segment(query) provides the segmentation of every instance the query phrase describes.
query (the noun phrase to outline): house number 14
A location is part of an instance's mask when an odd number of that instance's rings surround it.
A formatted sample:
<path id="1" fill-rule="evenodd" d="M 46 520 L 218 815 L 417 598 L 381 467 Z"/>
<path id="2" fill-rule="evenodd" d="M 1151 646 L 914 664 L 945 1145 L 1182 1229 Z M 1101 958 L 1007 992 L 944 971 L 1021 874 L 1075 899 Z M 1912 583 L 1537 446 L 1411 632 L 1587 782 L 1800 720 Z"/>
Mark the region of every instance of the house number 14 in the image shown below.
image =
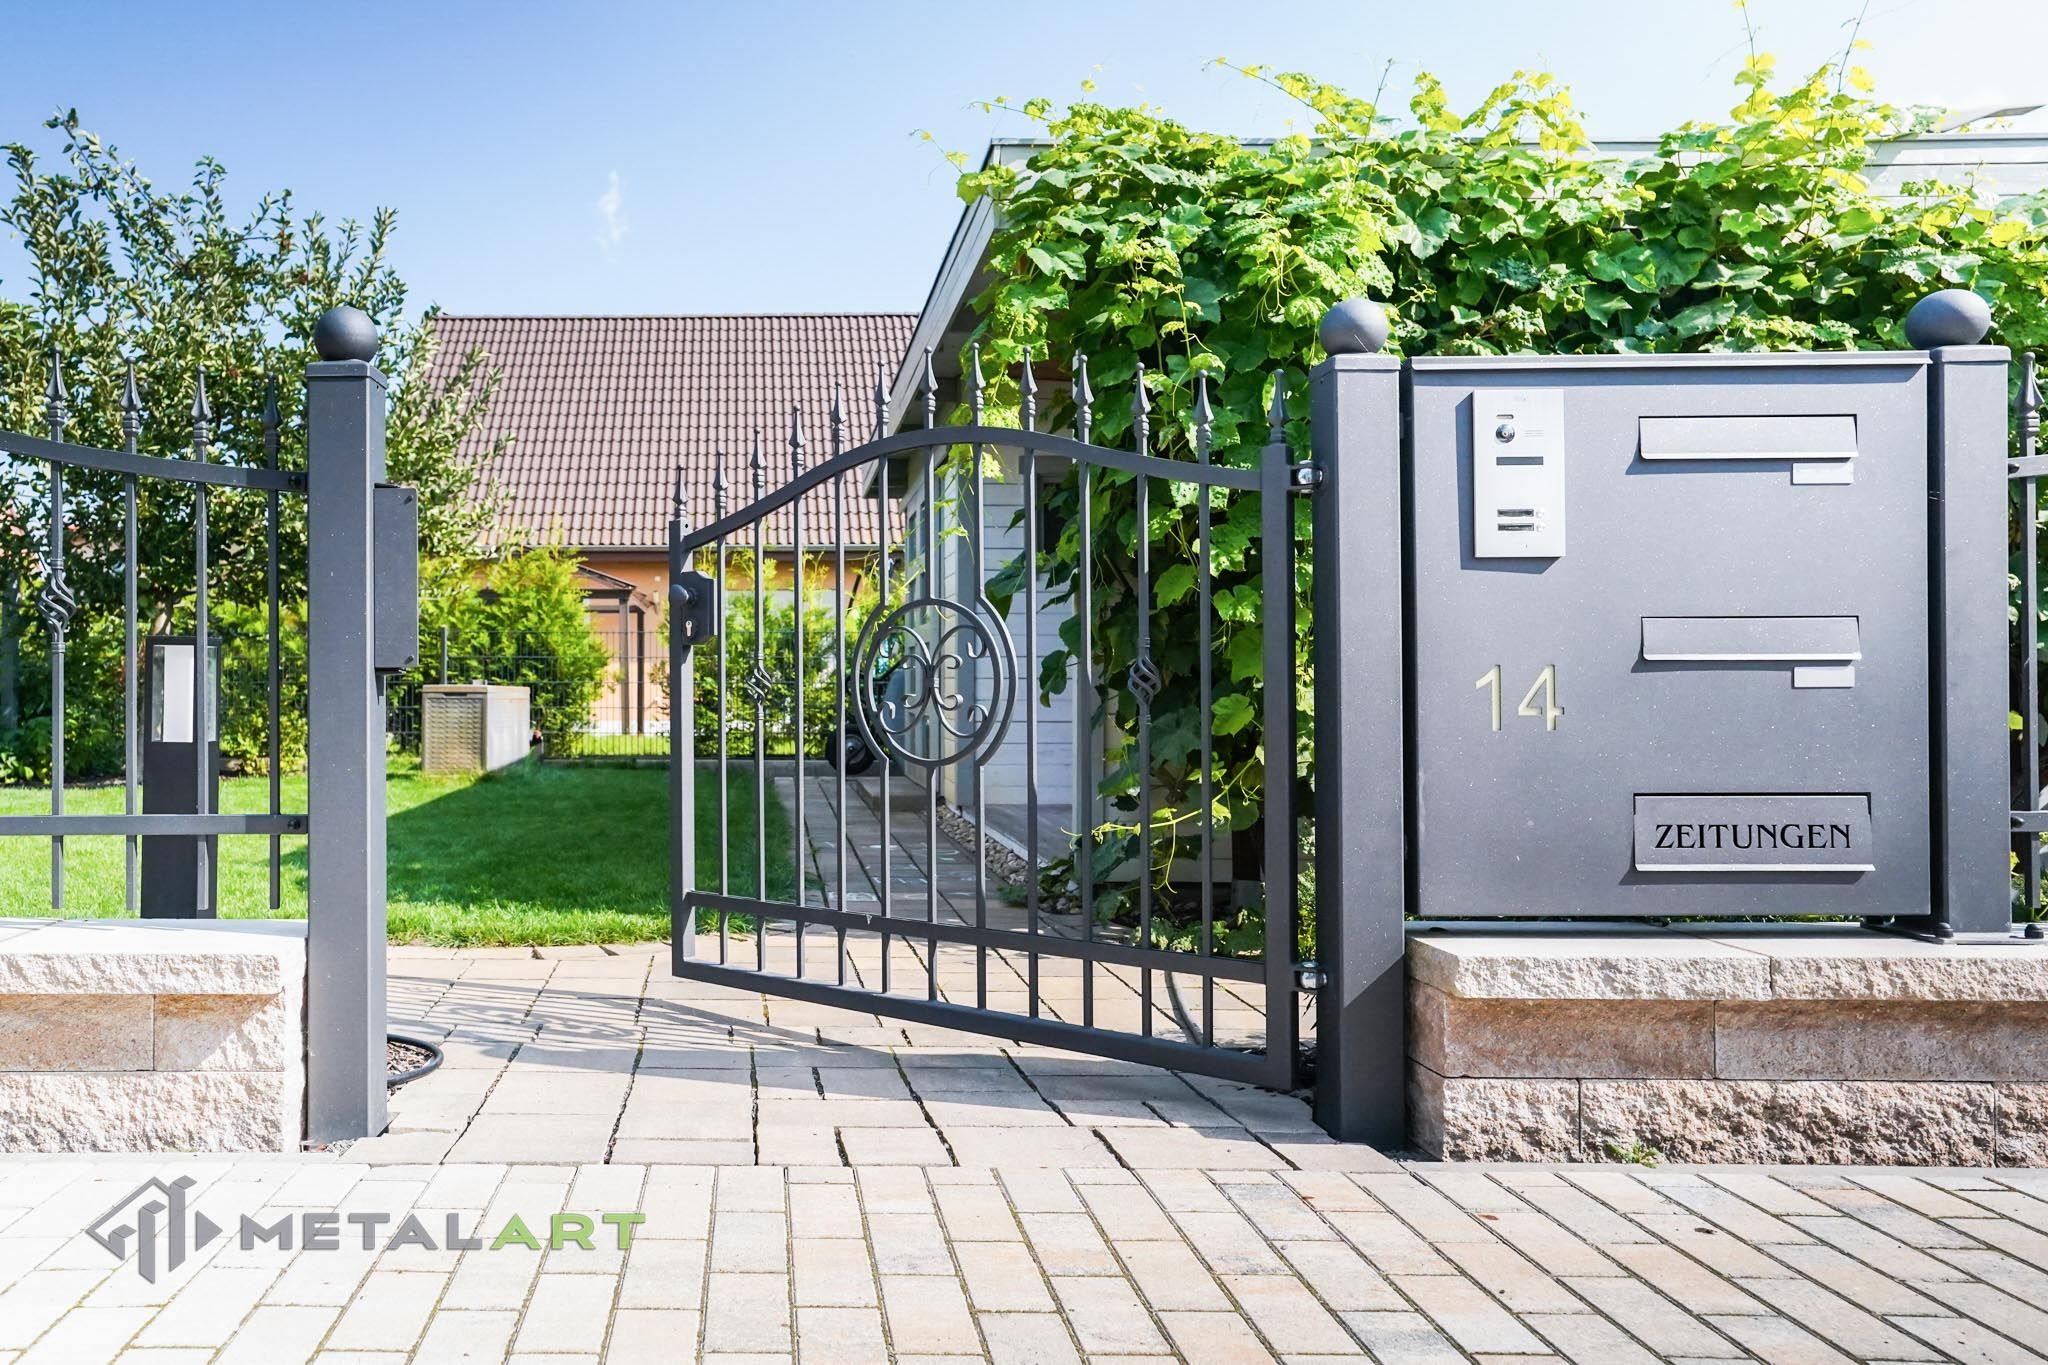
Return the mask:
<path id="1" fill-rule="evenodd" d="M 1560 704 L 1556 664 L 1544 666 L 1517 706 L 1516 715 L 1544 719 L 1546 730 L 1555 731 L 1564 712 Z M 1498 732 L 1503 726 L 1503 669 L 1497 664 L 1474 682 L 1475 689 L 1488 689 L 1492 730 Z M 1543 701 L 1538 706 L 1539 693 Z"/>

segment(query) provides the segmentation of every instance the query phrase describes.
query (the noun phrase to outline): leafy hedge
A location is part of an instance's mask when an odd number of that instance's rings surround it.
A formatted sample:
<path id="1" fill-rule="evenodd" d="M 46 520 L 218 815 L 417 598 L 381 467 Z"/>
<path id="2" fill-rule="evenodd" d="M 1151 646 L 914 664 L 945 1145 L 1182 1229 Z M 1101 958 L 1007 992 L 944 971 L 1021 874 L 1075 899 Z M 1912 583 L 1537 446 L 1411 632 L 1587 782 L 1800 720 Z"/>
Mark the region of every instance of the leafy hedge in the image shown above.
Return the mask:
<path id="1" fill-rule="evenodd" d="M 1605 157 L 1590 145 L 1566 90 L 1546 73 L 1516 73 L 1467 113 L 1454 110 L 1434 77 L 1419 77 L 1404 121 L 1309 76 L 1237 68 L 1295 97 L 1313 113 L 1313 132 L 1262 145 L 1189 129 L 1145 107 L 1010 105 L 1041 121 L 1048 142 L 1023 171 L 1000 165 L 962 171 L 962 199 L 992 198 L 1000 209 L 976 338 L 989 371 L 1011 367 L 995 398 L 1013 409 L 1019 359 L 1088 355 L 1098 441 L 1129 441 L 1129 388 L 1143 363 L 1155 452 L 1191 459 L 1193 376 L 1211 375 L 1217 462 L 1244 466 L 1256 460 L 1273 376 L 1298 396 L 1321 353 L 1315 328 L 1333 302 L 1363 294 L 1385 302 L 1394 322 L 1393 349 L 1413 354 L 1879 348 L 1902 345 L 1901 321 L 1912 303 L 1939 286 L 1971 287 L 1993 303 L 1997 341 L 2024 348 L 2048 340 L 2048 200 L 1990 204 L 1970 185 L 1916 185 L 1900 199 L 1873 194 L 1867 176 L 1881 141 L 1928 129 L 1932 115 L 1875 102 L 1862 69 L 1826 70 L 1779 90 L 1768 57 L 1755 57 L 1737 80 L 1742 98 L 1726 122 L 1687 124 L 1661 137 L 1654 154 L 1629 162 Z M 1263 811 L 1267 738 L 1263 733 L 1256 496 L 1215 493 L 1218 820 L 1240 835 L 1255 831 Z M 1137 610 L 1132 544 L 1146 534 L 1167 566 L 1193 553 L 1196 508 L 1186 486 L 1151 500 L 1149 526 L 1138 528 L 1130 478 L 1101 472 L 1093 494 L 1096 677 L 1123 678 L 1133 662 Z M 1196 601 L 1189 576 L 1158 573 L 1148 602 L 1162 686 L 1154 706 L 1152 783 L 1165 797 L 1160 825 L 1198 831 Z M 1125 824 L 1135 807 L 1134 702 L 1114 697 L 1115 749 L 1104 784 Z M 1076 581 L 1078 499 L 1072 482 L 1051 495 L 1064 531 L 1041 565 L 1060 596 Z M 1299 707 L 1312 717 L 1306 556 L 1296 579 Z M 1133 835 L 1099 832 L 1094 864 L 1102 875 L 1136 851 Z M 1314 779 L 1307 725 L 1282 763 L 1304 785 Z M 1156 880 L 1167 893 L 1175 841 L 1164 835 L 1151 851 Z M 1299 455 L 1307 452 L 1306 404 L 1294 402 L 1286 434 Z M 1068 658 L 1048 657 L 1041 685 L 1062 691 Z M 1296 529 L 1305 535 L 1309 508 L 1298 499 Z"/>

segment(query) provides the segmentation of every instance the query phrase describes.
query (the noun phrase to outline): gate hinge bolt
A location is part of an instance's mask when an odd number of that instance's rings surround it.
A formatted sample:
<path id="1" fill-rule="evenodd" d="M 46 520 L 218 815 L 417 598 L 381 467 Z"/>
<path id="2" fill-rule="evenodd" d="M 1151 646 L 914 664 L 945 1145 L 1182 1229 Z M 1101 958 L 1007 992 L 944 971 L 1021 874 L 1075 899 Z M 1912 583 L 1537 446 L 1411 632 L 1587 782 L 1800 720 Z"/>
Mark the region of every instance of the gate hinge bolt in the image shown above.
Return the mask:
<path id="1" fill-rule="evenodd" d="M 1324 471 L 1317 465 L 1304 463 L 1292 467 L 1292 487 L 1297 492 L 1305 493 L 1310 492 L 1321 486 L 1324 480 Z"/>
<path id="2" fill-rule="evenodd" d="M 1327 982 L 1316 960 L 1306 960 L 1295 964 L 1294 970 L 1297 990 L 1305 993 L 1319 991 Z"/>

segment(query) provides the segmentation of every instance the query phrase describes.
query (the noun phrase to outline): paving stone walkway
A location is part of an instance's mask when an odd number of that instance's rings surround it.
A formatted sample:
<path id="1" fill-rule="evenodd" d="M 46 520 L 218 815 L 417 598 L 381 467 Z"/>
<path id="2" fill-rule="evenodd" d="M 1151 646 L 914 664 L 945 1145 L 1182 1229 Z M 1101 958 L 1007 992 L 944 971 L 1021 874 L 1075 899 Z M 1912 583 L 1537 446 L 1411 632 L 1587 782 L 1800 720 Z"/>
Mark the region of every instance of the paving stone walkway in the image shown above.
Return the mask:
<path id="1" fill-rule="evenodd" d="M 445 1068 L 398 1093 L 393 1133 L 343 1151 L 279 1157 L 0 1158 L 0 1362 L 293 1362 L 806 1360 L 1197 1361 L 1577 1362 L 2035 1362 L 2048 1347 L 2048 1172 L 1791 1168 L 1485 1167 L 1403 1162 L 1320 1139 L 1299 1100 L 1161 1072 L 673 982 L 654 947 L 392 955 L 393 1003 L 415 1028 L 445 1028 Z M 148 1178 L 190 1181 L 188 1207 L 228 1230 L 149 1282 L 82 1232 Z M 334 1250 L 238 1244 L 243 1213 L 266 1227 L 287 1216 L 334 1217 Z M 491 1250 L 515 1215 L 532 1235 Z M 636 1213 L 630 1246 L 618 1247 L 618 1216 Z M 448 1220 L 483 1246 L 450 1246 Z"/>

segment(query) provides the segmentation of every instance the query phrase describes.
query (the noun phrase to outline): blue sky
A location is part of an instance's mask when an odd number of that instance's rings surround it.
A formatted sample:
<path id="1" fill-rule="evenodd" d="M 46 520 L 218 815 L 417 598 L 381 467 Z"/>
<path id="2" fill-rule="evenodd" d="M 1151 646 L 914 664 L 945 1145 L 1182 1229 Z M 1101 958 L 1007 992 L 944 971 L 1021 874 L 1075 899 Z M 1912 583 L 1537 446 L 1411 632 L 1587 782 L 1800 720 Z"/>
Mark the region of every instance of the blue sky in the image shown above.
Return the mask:
<path id="1" fill-rule="evenodd" d="M 395 256 L 414 298 L 458 312 L 651 312 L 906 309 L 920 305 L 959 207 L 937 145 L 977 153 L 990 137 L 1029 132 L 1017 116 L 985 115 L 972 102 L 997 95 L 1070 97 L 1089 78 L 1105 100 L 1154 102 L 1190 124 L 1249 135 L 1284 132 L 1298 111 L 1283 96 L 1206 64 L 1217 56 L 1303 70 L 1369 94 L 1393 61 L 1392 92 L 1429 68 L 1465 103 L 1516 67 L 1548 67 L 1570 83 L 1595 136 L 1637 136 L 1728 109 L 1744 42 L 1742 16 L 1725 0 L 1483 0 L 1212 3 L 1208 0 L 1043 0 L 871 3 L 577 3 L 346 0 L 328 5 L 67 2 L 10 5 L 0 99 L 0 138 L 55 148 L 39 121 L 68 106 L 161 183 L 182 179 L 201 153 L 225 162 L 236 202 L 285 186 L 333 219 L 399 209 Z M 1882 96 L 1961 107 L 2048 98 L 2048 7 L 2035 0 L 1870 0 L 1863 28 Z M 1817 65 L 1841 50 L 1862 0 L 1751 0 L 1762 43 L 1788 71 Z M 23 293 L 18 251 L 0 240 L 0 295 Z"/>

